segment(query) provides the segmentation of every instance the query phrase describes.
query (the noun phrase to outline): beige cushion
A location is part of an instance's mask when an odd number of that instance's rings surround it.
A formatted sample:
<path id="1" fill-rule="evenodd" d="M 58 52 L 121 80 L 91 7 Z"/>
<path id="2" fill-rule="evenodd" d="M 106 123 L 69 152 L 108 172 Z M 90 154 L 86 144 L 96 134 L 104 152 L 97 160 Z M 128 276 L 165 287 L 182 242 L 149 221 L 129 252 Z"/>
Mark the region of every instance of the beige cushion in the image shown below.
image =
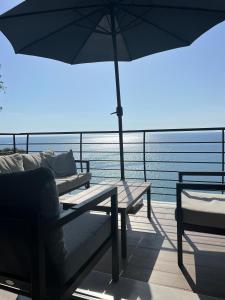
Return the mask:
<path id="1" fill-rule="evenodd" d="M 77 175 L 61 178 L 56 179 L 56 184 L 58 189 L 59 195 L 62 195 L 69 192 L 69 191 L 77 188 L 78 187 L 83 185 L 91 180 L 91 173 L 78 173 Z"/>
<path id="2" fill-rule="evenodd" d="M 0 174 L 11 173 L 17 172 L 24 171 L 23 164 L 23 160 L 21 154 L 14 154 L 10 155 L 0 156 Z"/>
<path id="3" fill-rule="evenodd" d="M 50 151 L 46 151 L 46 152 L 37 153 L 25 154 L 22 155 L 23 159 L 23 167 L 25 171 L 32 170 L 36 169 L 42 166 L 42 162 L 45 157 L 52 156 L 54 155 L 54 152 Z"/>
<path id="4" fill-rule="evenodd" d="M 56 156 L 47 156 L 43 157 L 42 164 L 42 166 L 46 167 L 52 170 L 56 178 L 60 178 L 77 174 L 76 166 L 73 155 L 73 151 L 71 149 L 69 152 L 63 153 Z"/>
<path id="5" fill-rule="evenodd" d="M 40 167 L 41 165 L 41 157 L 40 153 L 35 153 L 33 154 L 24 154 L 22 155 L 23 159 L 23 166 L 25 171 L 32 170 Z"/>
<path id="6" fill-rule="evenodd" d="M 219 194 L 215 194 L 203 192 L 198 192 L 184 191 L 182 194 L 182 203 L 183 219 L 184 223 L 211 227 L 224 228 L 225 230 L 225 195 Z"/>

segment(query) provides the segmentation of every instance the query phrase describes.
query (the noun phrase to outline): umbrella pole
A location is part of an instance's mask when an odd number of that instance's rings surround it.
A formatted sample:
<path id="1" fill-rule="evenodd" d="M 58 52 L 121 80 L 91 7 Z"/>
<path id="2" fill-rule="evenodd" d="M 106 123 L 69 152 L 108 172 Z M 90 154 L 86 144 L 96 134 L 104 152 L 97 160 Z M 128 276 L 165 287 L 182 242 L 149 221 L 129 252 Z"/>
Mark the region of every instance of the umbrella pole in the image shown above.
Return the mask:
<path id="1" fill-rule="evenodd" d="M 115 21 L 114 8 L 112 8 L 111 11 L 111 17 L 112 37 L 114 56 L 114 62 L 115 76 L 116 86 L 117 100 L 117 104 L 116 113 L 118 117 L 119 136 L 120 156 L 120 162 L 121 180 L 125 180 L 124 167 L 124 158 L 123 139 L 123 121 L 122 123 L 123 109 L 121 103 L 120 84 L 119 69 L 118 58 L 117 43 L 116 34 Z"/>

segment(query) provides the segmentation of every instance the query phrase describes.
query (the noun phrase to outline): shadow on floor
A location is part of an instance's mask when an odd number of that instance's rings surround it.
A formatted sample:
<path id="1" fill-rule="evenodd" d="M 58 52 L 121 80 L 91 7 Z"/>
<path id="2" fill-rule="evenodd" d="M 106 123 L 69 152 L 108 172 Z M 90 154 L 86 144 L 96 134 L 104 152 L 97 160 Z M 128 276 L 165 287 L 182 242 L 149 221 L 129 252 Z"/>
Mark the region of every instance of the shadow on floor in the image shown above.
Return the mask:
<path id="1" fill-rule="evenodd" d="M 194 265 L 195 271 L 191 270 L 190 265 L 184 263 L 184 265 L 181 270 L 184 276 L 191 288 L 193 292 L 198 293 L 209 295 L 217 297 L 225 298 L 225 252 L 209 251 L 205 251 L 197 249 L 196 243 L 193 243 L 191 239 L 185 234 L 185 238 L 194 251 L 194 259 L 195 263 Z"/>
<path id="2" fill-rule="evenodd" d="M 156 262 L 165 237 L 161 234 L 156 225 L 154 220 L 151 221 L 151 225 L 154 230 L 154 232 L 133 231 L 131 224 L 128 217 L 127 232 L 128 256 L 126 260 L 120 258 L 121 272 L 121 276 L 127 278 L 147 282 L 151 276 L 152 271 Z M 106 273 L 111 274 L 111 251 L 108 251 L 106 255 L 102 259 L 95 268 L 96 271 L 102 272 Z M 154 253 L 146 248 L 145 245 L 150 243 L 150 244 L 154 245 Z M 132 225 L 135 223 L 132 221 Z"/>

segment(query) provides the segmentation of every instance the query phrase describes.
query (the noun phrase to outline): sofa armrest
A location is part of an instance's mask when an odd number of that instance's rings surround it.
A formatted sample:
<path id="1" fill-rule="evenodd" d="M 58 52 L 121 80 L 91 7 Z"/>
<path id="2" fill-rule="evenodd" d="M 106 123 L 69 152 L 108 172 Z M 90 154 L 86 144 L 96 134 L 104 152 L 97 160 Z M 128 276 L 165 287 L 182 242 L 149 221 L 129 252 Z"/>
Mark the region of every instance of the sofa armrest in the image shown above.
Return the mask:
<path id="1" fill-rule="evenodd" d="M 90 172 L 90 161 L 86 160 L 75 160 L 75 164 L 76 162 L 80 163 L 80 168 L 82 173 L 83 171 L 83 164 L 86 164 L 86 172 Z"/>
<path id="2" fill-rule="evenodd" d="M 52 230 L 61 227 L 74 219 L 78 217 L 82 214 L 92 209 L 98 205 L 100 203 L 110 197 L 111 197 L 111 204 L 112 218 L 117 218 L 117 216 L 115 216 L 115 211 L 117 212 L 118 208 L 117 199 L 117 187 L 114 187 L 110 186 L 110 187 L 106 189 L 94 197 L 89 197 L 91 198 L 81 203 L 74 206 L 60 214 L 59 218 L 53 222 L 47 224 L 48 229 Z"/>
<path id="3" fill-rule="evenodd" d="M 225 172 L 205 172 L 207 171 L 200 172 L 192 171 L 194 172 L 189 171 L 187 172 L 181 172 L 177 173 L 179 174 L 179 182 L 182 182 L 183 180 L 183 176 L 225 176 Z"/>

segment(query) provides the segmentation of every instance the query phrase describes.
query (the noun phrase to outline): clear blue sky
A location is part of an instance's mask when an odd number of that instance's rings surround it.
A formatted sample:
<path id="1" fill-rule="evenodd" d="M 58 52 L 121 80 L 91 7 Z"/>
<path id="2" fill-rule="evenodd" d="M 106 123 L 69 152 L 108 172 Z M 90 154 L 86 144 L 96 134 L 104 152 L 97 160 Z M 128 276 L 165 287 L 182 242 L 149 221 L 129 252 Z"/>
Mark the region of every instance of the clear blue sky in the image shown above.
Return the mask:
<path id="1" fill-rule="evenodd" d="M 124 129 L 139 129 L 193 127 L 206 127 L 225 126 L 225 23 L 221 23 L 205 34 L 189 47 L 157 54 L 128 63 L 120 63 L 121 87 L 121 92 L 124 109 Z M 0 106 L 5 107 L 0 114 L 0 130 L 4 132 L 15 131 L 35 131 L 90 130 L 110 130 L 117 129 L 117 117 L 109 114 L 115 110 L 116 102 L 113 63 L 102 63 L 72 66 L 56 61 L 28 56 L 16 55 L 7 39 L 0 32 L 0 56 L 1 72 L 8 91 L 4 94 L 0 93 Z M 0 14 L 21 2 L 17 0 L 0 0 Z"/>

